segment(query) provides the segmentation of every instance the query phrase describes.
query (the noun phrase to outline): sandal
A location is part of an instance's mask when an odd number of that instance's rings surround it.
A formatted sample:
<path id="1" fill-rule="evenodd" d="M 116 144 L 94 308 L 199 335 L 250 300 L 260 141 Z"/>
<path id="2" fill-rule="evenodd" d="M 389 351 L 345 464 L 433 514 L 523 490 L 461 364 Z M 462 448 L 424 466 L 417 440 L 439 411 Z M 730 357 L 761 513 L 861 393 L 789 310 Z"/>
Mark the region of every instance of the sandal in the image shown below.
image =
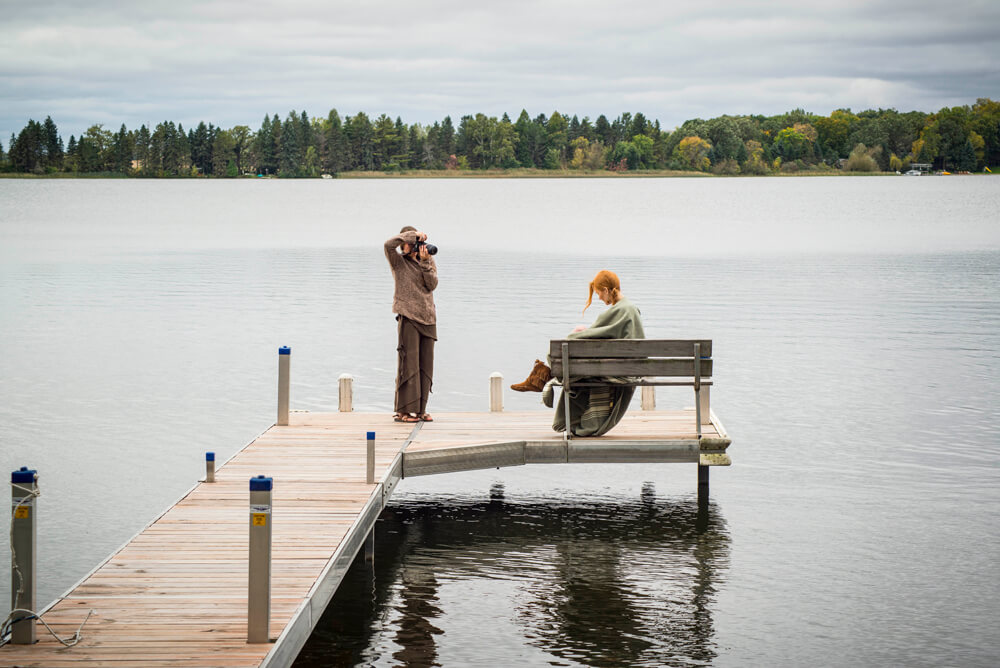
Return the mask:
<path id="1" fill-rule="evenodd" d="M 420 418 L 409 414 L 394 414 L 394 422 L 410 423 L 414 423 L 420 421 Z"/>
<path id="2" fill-rule="evenodd" d="M 420 416 L 419 420 L 426 422 L 434 422 L 432 417 L 429 413 L 425 413 Z"/>

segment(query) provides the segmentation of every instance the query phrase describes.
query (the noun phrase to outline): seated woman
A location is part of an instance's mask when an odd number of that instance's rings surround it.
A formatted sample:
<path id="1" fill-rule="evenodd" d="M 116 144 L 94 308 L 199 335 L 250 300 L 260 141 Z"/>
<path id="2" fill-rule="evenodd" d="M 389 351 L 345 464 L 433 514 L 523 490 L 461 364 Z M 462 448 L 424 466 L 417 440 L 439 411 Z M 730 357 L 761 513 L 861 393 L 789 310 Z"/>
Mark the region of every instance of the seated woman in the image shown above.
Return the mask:
<path id="1" fill-rule="evenodd" d="M 588 300 L 583 312 L 590 306 L 595 291 L 601 301 L 610 306 L 590 327 L 579 326 L 566 337 L 572 339 L 645 339 L 639 309 L 621 294 L 619 277 L 611 271 L 601 270 L 590 283 Z M 605 434 L 619 422 L 625 413 L 634 393 L 634 387 L 610 384 L 594 387 L 571 387 L 569 428 L 573 436 L 599 436 Z M 543 395 L 546 405 L 551 406 L 551 370 L 542 361 L 536 360 L 535 367 L 525 382 L 510 386 L 516 391 L 546 391 Z M 553 429 L 560 432 L 566 430 L 565 403 L 560 395 L 553 422 Z M 615 379 L 607 379 L 612 384 Z"/>

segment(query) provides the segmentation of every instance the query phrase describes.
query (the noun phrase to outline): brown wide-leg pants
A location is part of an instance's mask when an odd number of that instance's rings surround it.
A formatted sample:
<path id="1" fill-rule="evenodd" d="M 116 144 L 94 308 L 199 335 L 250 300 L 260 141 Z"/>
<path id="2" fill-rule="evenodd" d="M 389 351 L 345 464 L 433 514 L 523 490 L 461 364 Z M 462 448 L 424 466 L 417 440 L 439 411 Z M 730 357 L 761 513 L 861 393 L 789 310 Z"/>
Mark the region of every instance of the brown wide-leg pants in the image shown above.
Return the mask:
<path id="1" fill-rule="evenodd" d="M 436 325 L 426 325 L 398 315 L 398 360 L 395 401 L 395 412 L 400 413 L 414 413 L 419 416 L 426 412 L 426 405 L 432 388 L 434 345 L 437 338 Z"/>

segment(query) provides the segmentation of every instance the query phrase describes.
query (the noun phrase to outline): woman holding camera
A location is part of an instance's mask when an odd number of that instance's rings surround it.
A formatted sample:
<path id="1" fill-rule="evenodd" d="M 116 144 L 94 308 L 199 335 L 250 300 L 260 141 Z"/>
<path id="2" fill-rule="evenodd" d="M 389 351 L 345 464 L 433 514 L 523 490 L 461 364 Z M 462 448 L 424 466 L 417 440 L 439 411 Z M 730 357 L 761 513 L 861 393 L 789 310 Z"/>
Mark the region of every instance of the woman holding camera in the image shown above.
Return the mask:
<path id="1" fill-rule="evenodd" d="M 396 422 L 432 421 L 432 417 L 425 409 L 432 386 L 434 343 L 437 339 L 435 306 L 432 294 L 438 283 L 436 266 L 425 242 L 428 236 L 407 225 L 399 234 L 385 241 L 384 248 L 395 283 L 393 310 L 396 315 L 398 334 L 398 359 L 394 408 Z"/>

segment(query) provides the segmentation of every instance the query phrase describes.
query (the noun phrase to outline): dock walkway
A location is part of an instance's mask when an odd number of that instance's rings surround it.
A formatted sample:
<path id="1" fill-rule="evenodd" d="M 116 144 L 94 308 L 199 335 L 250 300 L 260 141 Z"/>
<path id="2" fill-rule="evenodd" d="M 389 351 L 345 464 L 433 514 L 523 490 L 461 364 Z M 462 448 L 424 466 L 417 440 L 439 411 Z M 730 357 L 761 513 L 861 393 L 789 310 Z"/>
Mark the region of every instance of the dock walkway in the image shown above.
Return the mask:
<path id="1" fill-rule="evenodd" d="M 92 609 L 78 645 L 65 649 L 39 624 L 37 644 L 0 646 L 0 665 L 56 668 L 81 666 L 266 667 L 290 665 L 309 636 L 401 477 L 536 463 L 657 462 L 727 463 L 728 436 L 716 417 L 704 428 L 701 442 L 695 435 L 694 411 L 630 411 L 616 429 L 602 438 L 565 440 L 550 429 L 550 411 L 437 414 L 434 422 L 415 425 L 394 422 L 390 415 L 291 412 L 288 426 L 272 426 L 217 470 L 215 483 L 202 482 L 43 612 L 45 621 L 63 637 L 71 636 Z M 248 480 L 261 473 L 274 479 L 270 643 L 247 644 Z M 375 484 L 366 484 L 366 431 L 376 431 Z"/>

